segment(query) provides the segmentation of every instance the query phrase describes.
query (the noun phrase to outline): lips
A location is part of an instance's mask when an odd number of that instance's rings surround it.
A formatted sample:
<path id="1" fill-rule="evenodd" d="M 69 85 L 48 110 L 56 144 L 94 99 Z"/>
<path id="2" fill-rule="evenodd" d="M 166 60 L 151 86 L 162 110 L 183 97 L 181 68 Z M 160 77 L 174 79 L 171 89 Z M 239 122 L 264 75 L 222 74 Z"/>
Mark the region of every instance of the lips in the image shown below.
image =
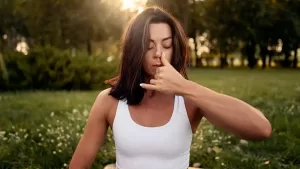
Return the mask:
<path id="1" fill-rule="evenodd" d="M 155 67 L 161 67 L 163 65 L 161 64 L 156 64 L 151 66 Z"/>

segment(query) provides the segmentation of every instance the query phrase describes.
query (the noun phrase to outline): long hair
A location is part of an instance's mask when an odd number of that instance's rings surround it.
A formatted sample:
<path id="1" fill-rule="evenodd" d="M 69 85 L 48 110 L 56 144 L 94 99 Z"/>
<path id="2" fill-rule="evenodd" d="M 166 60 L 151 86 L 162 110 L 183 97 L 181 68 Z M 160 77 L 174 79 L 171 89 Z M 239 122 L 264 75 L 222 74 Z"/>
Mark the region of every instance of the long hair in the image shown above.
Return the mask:
<path id="1" fill-rule="evenodd" d="M 110 84 L 112 88 L 111 87 L 110 95 L 119 100 L 126 100 L 128 105 L 134 105 L 139 104 L 142 99 L 144 95 L 145 90 L 140 87 L 140 83 L 144 82 L 145 74 L 143 67 L 143 63 L 145 54 L 146 54 L 150 36 L 149 33 L 149 25 L 153 23 L 165 23 L 169 25 L 171 29 L 172 35 L 173 55 L 171 61 L 171 65 L 187 79 L 186 69 L 188 57 L 188 50 L 187 39 L 184 31 L 178 20 L 166 11 L 158 7 L 149 7 L 135 17 L 131 19 L 122 37 L 121 56 L 121 61 L 118 75 L 111 79 L 105 81 L 106 84 Z"/>

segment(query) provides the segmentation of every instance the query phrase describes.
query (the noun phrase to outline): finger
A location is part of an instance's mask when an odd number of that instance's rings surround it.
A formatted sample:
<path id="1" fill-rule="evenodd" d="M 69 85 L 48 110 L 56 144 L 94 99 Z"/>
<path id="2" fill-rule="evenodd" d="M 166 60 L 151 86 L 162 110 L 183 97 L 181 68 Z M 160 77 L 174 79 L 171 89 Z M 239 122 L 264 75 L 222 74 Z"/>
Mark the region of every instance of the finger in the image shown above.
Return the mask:
<path id="1" fill-rule="evenodd" d="M 157 73 L 154 75 L 154 79 L 159 79 L 159 73 Z"/>
<path id="2" fill-rule="evenodd" d="M 156 74 L 158 74 L 161 70 L 161 68 L 159 67 L 157 68 L 156 69 Z"/>
<path id="3" fill-rule="evenodd" d="M 150 82 L 150 84 L 154 85 L 158 84 L 158 80 L 155 79 L 151 79 Z"/>
<path id="4" fill-rule="evenodd" d="M 157 86 L 150 84 L 141 83 L 140 86 L 145 89 L 150 90 L 158 90 Z"/>
<path id="5" fill-rule="evenodd" d="M 166 66 L 171 65 L 167 59 L 164 52 L 163 52 L 161 57 L 161 61 L 164 66 Z"/>

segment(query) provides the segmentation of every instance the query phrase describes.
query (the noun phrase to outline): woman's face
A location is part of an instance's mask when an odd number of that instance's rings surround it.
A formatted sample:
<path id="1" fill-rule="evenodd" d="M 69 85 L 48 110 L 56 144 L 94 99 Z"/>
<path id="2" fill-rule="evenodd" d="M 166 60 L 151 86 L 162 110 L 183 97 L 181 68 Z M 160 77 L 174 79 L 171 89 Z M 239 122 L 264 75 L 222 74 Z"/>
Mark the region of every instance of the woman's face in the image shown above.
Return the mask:
<path id="1" fill-rule="evenodd" d="M 158 23 L 156 24 L 150 24 L 149 27 L 149 31 L 150 35 L 149 44 L 144 60 L 143 65 L 143 67 L 145 71 L 150 77 L 154 77 L 157 68 L 161 66 L 162 66 L 161 60 L 161 56 L 164 51 L 164 53 L 168 61 L 171 62 L 172 54 L 173 56 L 172 34 L 171 29 L 169 25 L 164 23 Z"/>

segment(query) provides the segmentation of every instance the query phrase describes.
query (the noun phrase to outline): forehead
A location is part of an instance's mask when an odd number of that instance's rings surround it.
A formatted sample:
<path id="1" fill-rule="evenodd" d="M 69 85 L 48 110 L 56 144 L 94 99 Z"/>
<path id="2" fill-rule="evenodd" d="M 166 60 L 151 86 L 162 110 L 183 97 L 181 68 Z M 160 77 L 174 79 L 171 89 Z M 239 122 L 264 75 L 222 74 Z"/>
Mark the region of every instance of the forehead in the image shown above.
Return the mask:
<path id="1" fill-rule="evenodd" d="M 149 27 L 149 33 L 150 39 L 155 40 L 160 40 L 168 37 L 172 37 L 172 34 L 171 29 L 169 25 L 165 23 L 156 23 L 154 24 L 150 24 Z"/>

